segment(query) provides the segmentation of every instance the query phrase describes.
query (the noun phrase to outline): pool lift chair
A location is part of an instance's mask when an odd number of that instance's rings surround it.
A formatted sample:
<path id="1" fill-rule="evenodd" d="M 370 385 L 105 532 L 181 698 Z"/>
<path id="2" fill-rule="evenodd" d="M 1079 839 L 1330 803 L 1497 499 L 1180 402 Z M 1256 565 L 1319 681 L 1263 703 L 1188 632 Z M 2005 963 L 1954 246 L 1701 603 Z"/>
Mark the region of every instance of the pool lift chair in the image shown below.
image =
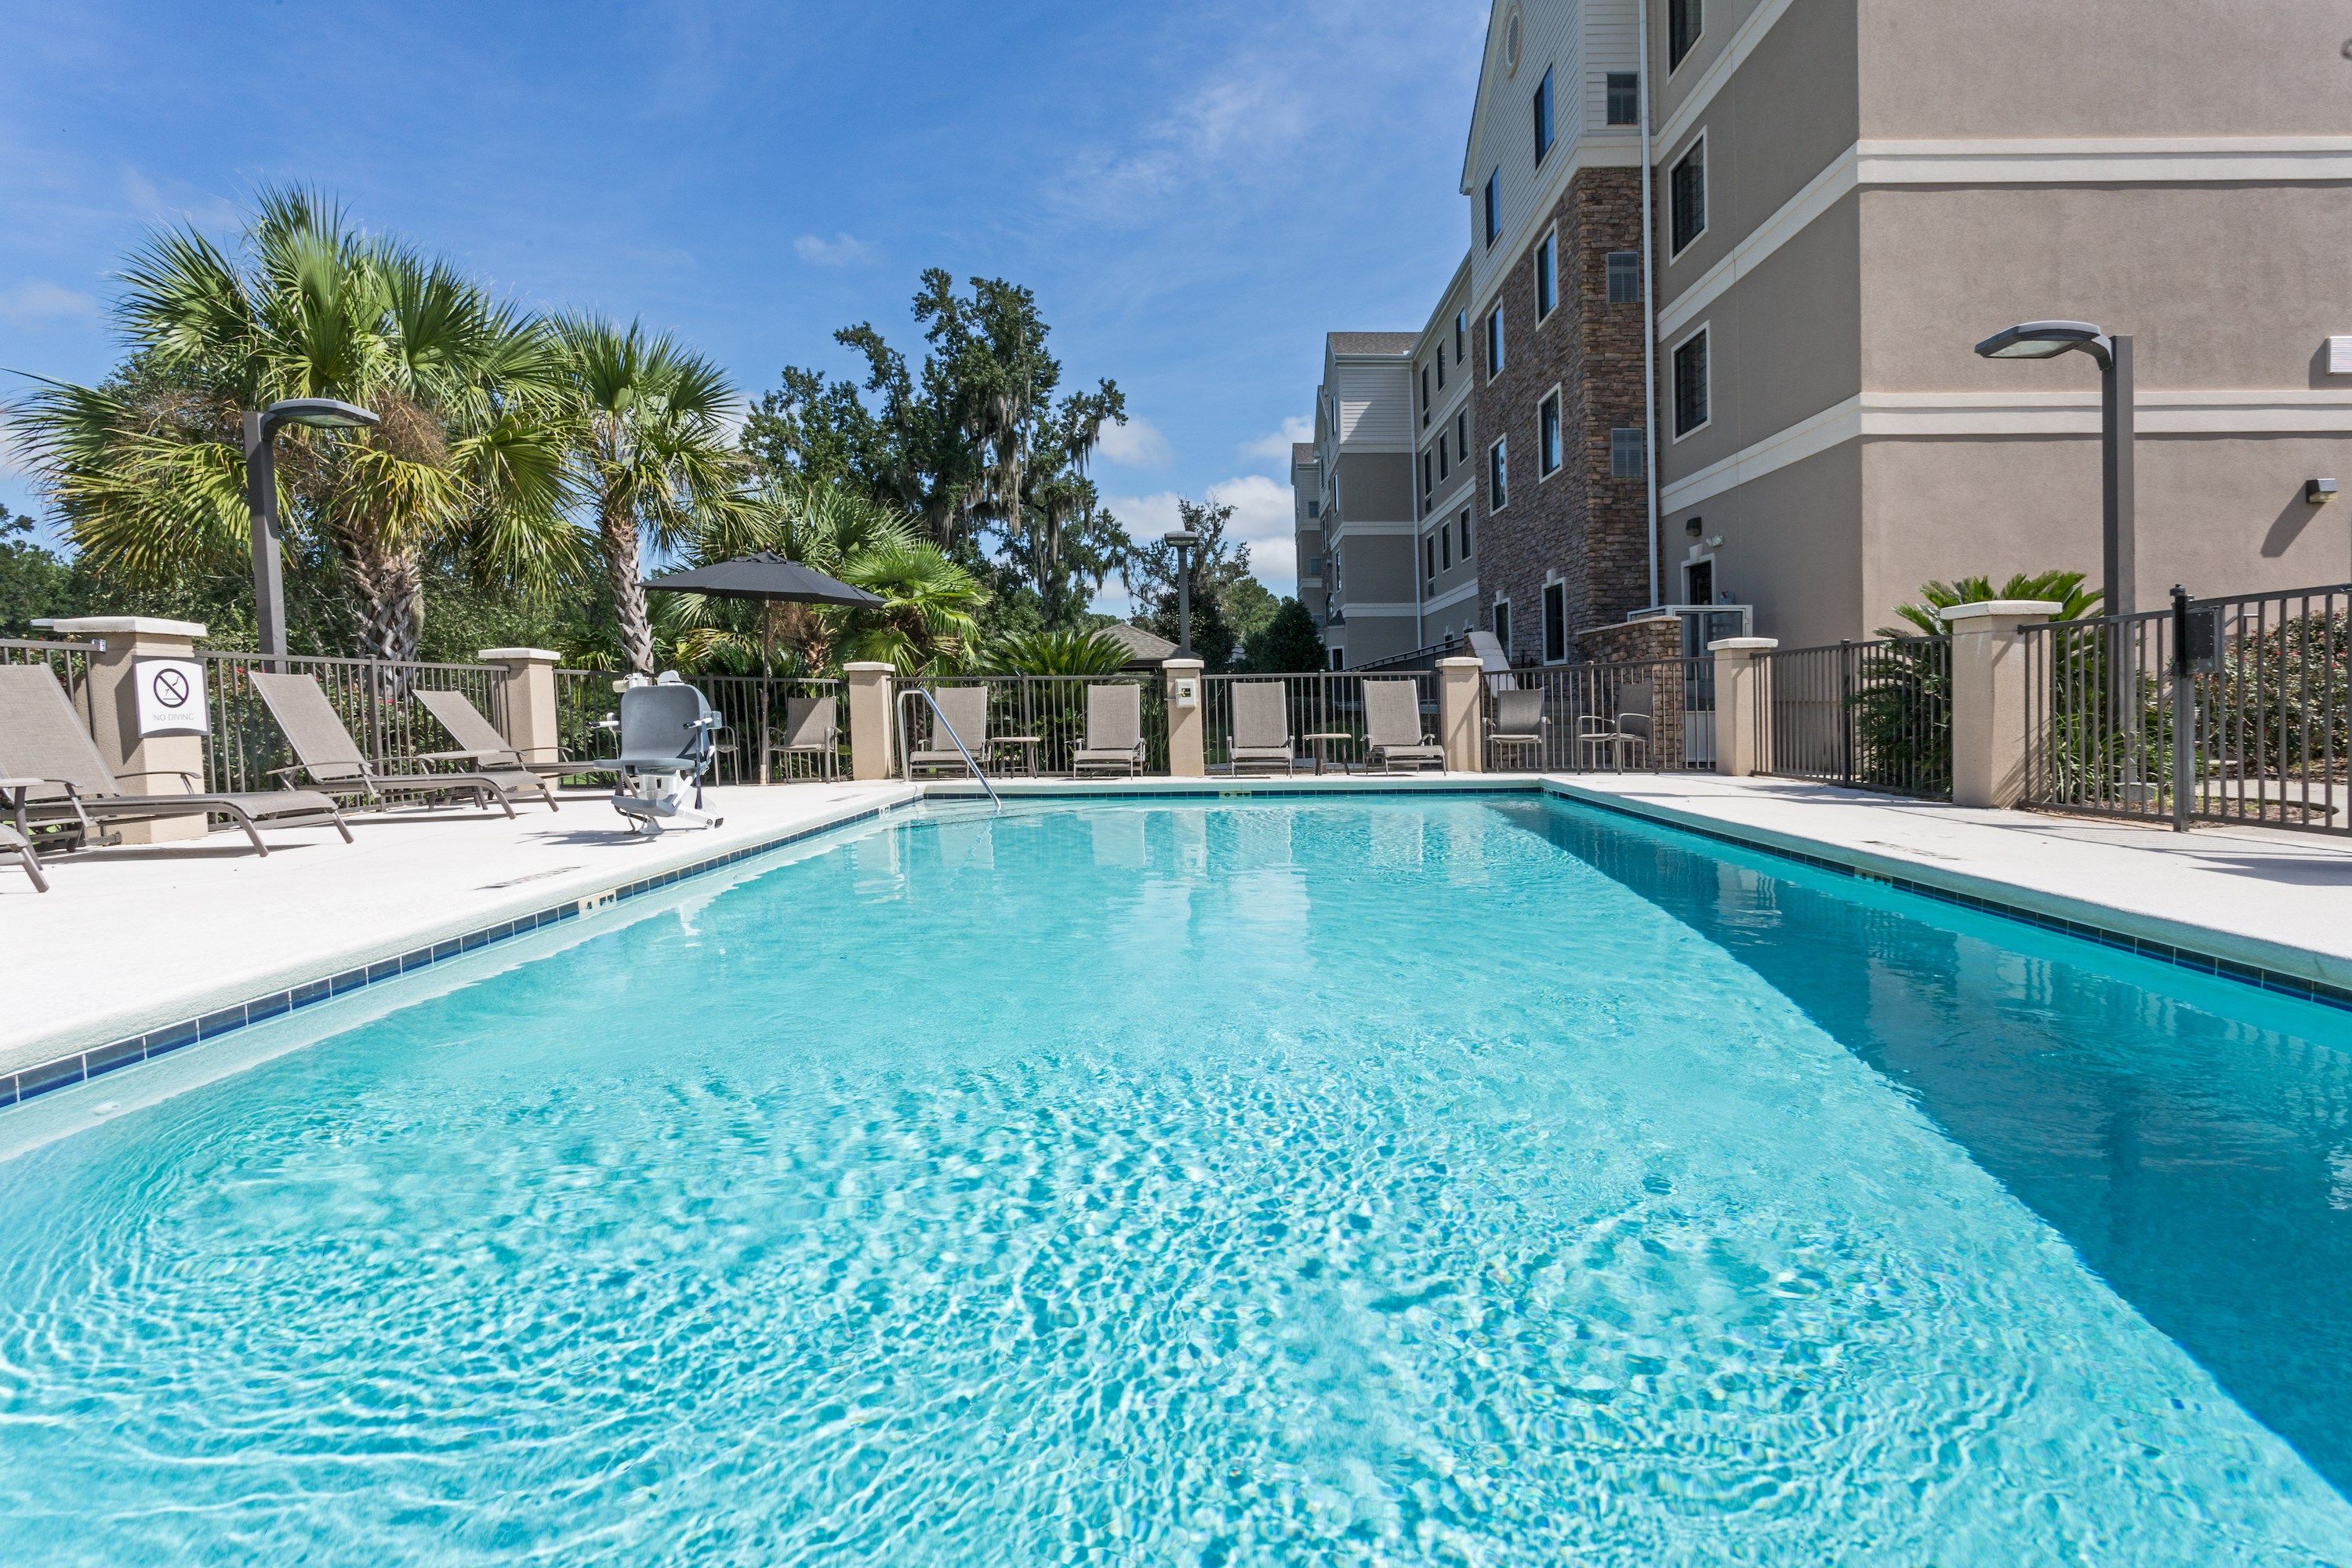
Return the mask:
<path id="1" fill-rule="evenodd" d="M 667 671 L 656 681 L 637 675 L 621 693 L 617 717 L 620 756 L 604 764 L 620 774 L 612 803 L 634 832 L 654 837 L 670 826 L 718 827 L 724 818 L 704 810 L 703 784 L 714 756 L 714 734 L 726 725 L 698 689 L 684 684 L 676 671 Z"/>

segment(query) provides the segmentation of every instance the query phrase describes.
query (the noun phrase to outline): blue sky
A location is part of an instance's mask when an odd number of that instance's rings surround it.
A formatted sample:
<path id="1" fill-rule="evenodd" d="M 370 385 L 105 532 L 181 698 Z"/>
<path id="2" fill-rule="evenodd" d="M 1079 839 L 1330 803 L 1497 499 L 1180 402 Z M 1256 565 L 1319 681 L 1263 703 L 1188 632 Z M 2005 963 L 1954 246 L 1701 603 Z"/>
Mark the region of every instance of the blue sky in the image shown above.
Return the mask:
<path id="1" fill-rule="evenodd" d="M 923 266 L 1010 278 L 1036 289 L 1069 377 L 1118 379 L 1138 422 L 1097 467 L 1097 480 L 1137 532 L 1162 526 L 1179 492 L 1234 500 L 1268 584 L 1291 587 L 1285 424 L 1308 414 L 1324 331 L 1417 328 L 1467 241 L 1467 205 L 1455 189 L 1486 7 L 1474 0 L 1350 5 L 1305 0 L 1109 4 L 482 4 L 318 5 L 13 0 L 0 13 L 0 368 L 94 380 L 113 363 L 110 274 L 148 227 L 182 221 L 226 237 L 257 186 L 299 180 L 338 195 L 361 222 L 438 249 L 533 308 L 589 308 L 674 331 L 725 363 L 747 394 L 771 388 L 784 363 L 852 369 L 830 332 L 864 318 L 911 347 L 907 302 Z M 0 503 L 34 508 L 23 473 L 0 471 Z"/>

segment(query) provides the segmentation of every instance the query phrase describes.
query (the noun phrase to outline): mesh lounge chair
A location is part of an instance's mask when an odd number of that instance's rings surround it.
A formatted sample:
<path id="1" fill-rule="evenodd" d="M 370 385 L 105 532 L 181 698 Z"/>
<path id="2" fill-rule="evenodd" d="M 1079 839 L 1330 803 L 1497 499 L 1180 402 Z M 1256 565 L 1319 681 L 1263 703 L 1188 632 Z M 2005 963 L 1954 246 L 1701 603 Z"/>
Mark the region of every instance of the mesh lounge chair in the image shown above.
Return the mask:
<path id="1" fill-rule="evenodd" d="M 1549 719 L 1544 715 L 1544 691 L 1539 688 L 1495 691 L 1493 717 L 1487 721 L 1486 757 L 1488 771 L 1500 771 L 1496 762 L 1503 752 L 1512 752 L 1523 765 L 1531 760 L 1539 766 L 1548 749 Z"/>
<path id="2" fill-rule="evenodd" d="M 1622 768 L 1629 752 L 1645 762 L 1654 731 L 1654 687 L 1648 681 L 1630 680 L 1622 682 L 1618 689 L 1615 717 L 1607 719 L 1588 715 L 1580 720 L 1577 740 L 1582 761 L 1590 766 L 1597 753 L 1607 752 L 1612 767 Z"/>
<path id="3" fill-rule="evenodd" d="M 423 754 L 419 760 L 431 761 L 472 760 L 490 768 L 520 768 L 546 780 L 616 772 L 612 759 L 532 760 L 522 757 L 461 691 L 416 689 L 411 692 L 457 743 L 457 751 Z"/>
<path id="4" fill-rule="evenodd" d="M 510 774 L 514 781 L 508 787 L 536 791 L 553 812 L 560 809 L 550 788 L 550 779 L 560 778 L 564 772 L 598 771 L 559 763 L 528 763 L 479 712 L 464 694 L 455 690 L 412 690 L 411 694 L 457 743 L 457 750 L 420 753 L 417 760 L 426 762 L 467 762 L 506 783 Z"/>
<path id="5" fill-rule="evenodd" d="M 838 724 L 836 702 L 832 697 L 788 698 L 785 732 L 772 748 L 772 754 L 784 760 L 788 766 L 793 757 L 806 756 L 821 775 L 828 780 L 838 777 Z"/>
<path id="6" fill-rule="evenodd" d="M 1087 689 L 1087 730 L 1084 745 L 1073 757 L 1073 773 L 1080 777 L 1094 773 L 1140 774 L 1146 753 L 1141 723 L 1140 689 L 1132 683 L 1090 684 Z"/>
<path id="7" fill-rule="evenodd" d="M 324 794 L 294 790 L 204 795 L 194 775 L 179 770 L 134 772 L 122 777 L 178 777 L 184 794 L 133 796 L 123 792 L 56 678 L 45 665 L 0 666 L 0 773 L 12 775 L 5 788 L 16 836 L 32 844 L 37 828 L 57 829 L 70 822 L 86 844 L 98 838 L 92 821 L 153 820 L 198 813 L 231 819 L 243 830 L 258 854 L 268 854 L 257 825 L 292 826 L 332 823 L 349 842 L 351 836 L 333 800 Z"/>
<path id="8" fill-rule="evenodd" d="M 254 670 L 249 679 L 299 759 L 295 764 L 272 771 L 272 777 L 304 773 L 326 794 L 361 798 L 369 808 L 383 808 L 395 798 L 468 796 L 479 807 L 496 803 L 509 818 L 514 815 L 509 786 L 542 790 L 543 786 L 520 769 L 442 773 L 383 773 L 355 745 L 314 676 Z"/>
<path id="9" fill-rule="evenodd" d="M 955 741 L 960 739 L 975 761 L 985 754 L 989 690 L 985 684 L 941 688 L 929 693 L 938 709 L 929 717 L 929 745 L 908 752 L 908 773 L 910 778 L 918 772 L 971 772 L 963 752 L 956 749 Z M 947 729 L 940 728 L 943 715 Z"/>
<path id="10" fill-rule="evenodd" d="M 48 887 L 38 862 L 26 840 L 14 827 L 0 825 L 0 854 L 15 855 L 37 891 L 47 892 Z M 20 784 L 38 782 L 0 779 L 0 790 L 5 790 Z"/>
<path id="11" fill-rule="evenodd" d="M 1423 727 L 1417 684 L 1409 680 L 1365 680 L 1362 688 L 1368 729 L 1367 748 L 1370 763 L 1384 771 L 1416 770 L 1432 765 L 1443 770 L 1446 763 L 1444 750 Z"/>
<path id="12" fill-rule="evenodd" d="M 1280 681 L 1238 682 L 1232 687 L 1233 712 L 1232 771 L 1237 775 L 1247 770 L 1280 771 L 1287 775 L 1296 772 L 1297 759 L 1287 715 L 1286 687 Z"/>

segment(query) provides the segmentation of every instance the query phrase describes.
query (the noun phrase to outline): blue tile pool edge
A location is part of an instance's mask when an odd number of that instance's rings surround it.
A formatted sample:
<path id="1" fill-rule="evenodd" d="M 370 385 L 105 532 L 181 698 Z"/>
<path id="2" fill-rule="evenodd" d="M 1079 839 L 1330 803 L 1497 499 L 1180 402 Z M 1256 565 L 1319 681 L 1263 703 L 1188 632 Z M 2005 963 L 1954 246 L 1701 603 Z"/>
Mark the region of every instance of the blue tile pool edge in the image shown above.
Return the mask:
<path id="1" fill-rule="evenodd" d="M 248 1000 L 0 1075 L 0 1110 L 129 1066 L 406 974 L 672 885 L 687 878 L 719 869 L 811 837 L 848 827 L 918 804 L 894 801 L 794 828 L 776 836 L 608 889 L 582 894 L 521 915 L 420 945 L 405 952 L 363 963 Z"/>
<path id="2" fill-rule="evenodd" d="M 1017 792 L 1015 799 L 1216 799 L 1245 795 L 1355 796 L 1539 795 L 1931 899 L 2201 973 L 2352 1013 L 2350 989 L 2002 900 L 1788 847 L 1767 838 L 1668 815 L 1530 777 L 1513 781 L 1450 781 L 1414 787 L 1348 785 L 1318 791 L 1305 781 L 1283 781 L 1287 788 L 1257 792 L 1241 781 L 1213 780 L 1205 786 L 1124 789 L 1113 792 L 1033 787 Z M 807 838 L 936 800 L 961 802 L 982 798 L 975 792 L 950 787 L 910 801 L 877 805 L 604 890 L 576 897 L 538 910 L 189 1019 L 0 1075 L 0 1110 L 220 1035 L 540 929 Z"/>
<path id="3" fill-rule="evenodd" d="M 2056 915 L 2030 905 L 1895 873 L 1863 862 L 1799 850 L 1780 842 L 1779 835 L 1697 821 L 1678 814 L 1548 784 L 1543 792 L 1552 798 L 1587 806 L 1669 830 L 1733 846 L 1844 877 L 1917 895 L 1935 901 L 2011 920 L 2043 931 L 2073 936 L 2197 973 L 2234 980 L 2264 990 L 2352 1013 L 2352 988 L 2233 959 L 2181 943 L 2134 934 L 2108 925 Z"/>

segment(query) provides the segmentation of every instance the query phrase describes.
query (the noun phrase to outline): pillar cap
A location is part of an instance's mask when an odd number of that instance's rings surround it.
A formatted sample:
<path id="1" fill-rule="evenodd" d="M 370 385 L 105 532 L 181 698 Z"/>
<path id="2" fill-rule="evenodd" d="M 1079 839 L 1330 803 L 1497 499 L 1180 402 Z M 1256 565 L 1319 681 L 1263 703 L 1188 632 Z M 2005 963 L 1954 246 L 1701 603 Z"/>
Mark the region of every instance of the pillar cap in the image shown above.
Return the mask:
<path id="1" fill-rule="evenodd" d="M 1160 667 L 1165 672 L 1189 674 L 1198 673 L 1205 668 L 1205 661 L 1197 658 L 1171 657 L 1160 661 Z"/>
<path id="2" fill-rule="evenodd" d="M 202 638 L 207 635 L 207 626 L 202 623 L 136 616 L 53 618 L 37 619 L 31 624 L 62 634 L 127 634 L 138 636 Z"/>
<path id="3" fill-rule="evenodd" d="M 1751 637 L 1716 639 L 1706 645 L 1708 652 L 1759 652 L 1778 648 L 1778 638 Z"/>
<path id="4" fill-rule="evenodd" d="M 1465 668 L 1475 671 L 1484 670 L 1484 660 L 1475 656 L 1449 656 L 1436 659 L 1436 668 L 1443 669 L 1455 669 Z"/>
<path id="5" fill-rule="evenodd" d="M 887 674 L 895 672 L 895 666 L 886 661 L 850 661 L 842 666 L 845 674 L 867 674 L 879 673 Z"/>
<path id="6" fill-rule="evenodd" d="M 483 661 L 542 663 L 554 664 L 560 662 L 562 656 L 558 651 L 530 647 L 502 647 L 478 650 L 477 657 Z"/>
<path id="7" fill-rule="evenodd" d="M 1997 616 L 2048 618 L 2056 615 L 2063 606 L 2058 602 L 2028 600 L 1992 600 L 1950 605 L 1938 612 L 1945 622 Z"/>

